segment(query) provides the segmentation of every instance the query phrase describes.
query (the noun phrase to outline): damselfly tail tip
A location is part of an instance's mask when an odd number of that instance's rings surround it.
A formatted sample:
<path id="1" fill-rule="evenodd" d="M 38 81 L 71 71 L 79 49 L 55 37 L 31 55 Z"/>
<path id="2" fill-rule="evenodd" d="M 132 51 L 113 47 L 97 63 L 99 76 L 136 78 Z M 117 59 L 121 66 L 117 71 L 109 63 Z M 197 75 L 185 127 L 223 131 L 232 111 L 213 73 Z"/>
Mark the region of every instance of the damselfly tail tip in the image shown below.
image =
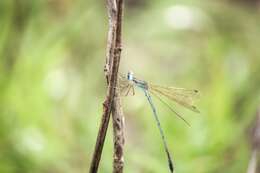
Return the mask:
<path id="1" fill-rule="evenodd" d="M 172 162 L 169 163 L 169 168 L 171 172 L 172 173 L 174 172 L 174 168 Z"/>
<path id="2" fill-rule="evenodd" d="M 172 173 L 174 172 L 174 167 L 173 162 L 171 158 L 171 155 L 170 154 L 167 146 L 165 142 L 165 149 L 167 154 L 168 160 L 168 165 L 171 172 Z"/>

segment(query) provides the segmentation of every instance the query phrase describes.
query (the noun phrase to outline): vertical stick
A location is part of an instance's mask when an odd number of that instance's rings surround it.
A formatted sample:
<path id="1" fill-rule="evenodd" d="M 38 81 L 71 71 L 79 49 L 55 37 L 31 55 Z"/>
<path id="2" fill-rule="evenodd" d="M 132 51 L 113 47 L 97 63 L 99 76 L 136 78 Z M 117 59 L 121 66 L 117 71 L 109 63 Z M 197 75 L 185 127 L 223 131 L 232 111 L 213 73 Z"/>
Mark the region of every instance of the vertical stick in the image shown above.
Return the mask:
<path id="1" fill-rule="evenodd" d="M 253 122 L 250 137 L 250 141 L 252 149 L 251 159 L 250 160 L 248 166 L 247 173 L 255 173 L 259 172 L 259 159 L 260 143 L 260 108 L 259 106 L 257 113 L 256 112 L 256 117 Z"/>
<path id="2" fill-rule="evenodd" d="M 114 141 L 115 152 L 114 155 L 114 172 L 120 173 L 123 169 L 123 145 L 124 141 L 123 134 L 123 115 L 118 90 L 116 90 L 117 86 L 117 79 L 120 59 L 121 53 L 121 36 L 122 18 L 123 4 L 123 0 L 107 0 L 107 6 L 109 21 L 109 27 L 107 44 L 106 63 L 104 69 L 106 78 L 108 85 L 106 98 L 103 104 L 103 112 L 95 147 L 89 171 L 89 173 L 95 173 L 98 171 L 99 163 L 101 158 L 103 147 L 108 126 L 111 112 L 113 109 L 113 113 Z"/>
<path id="3" fill-rule="evenodd" d="M 247 173 L 256 173 L 257 169 L 257 161 L 258 163 L 257 158 L 257 150 L 253 150 L 252 153 L 251 158 L 248 165 Z"/>
<path id="4" fill-rule="evenodd" d="M 113 119 L 113 123 L 114 141 L 114 150 L 113 169 L 113 173 L 121 173 L 123 172 L 124 160 L 123 156 L 124 138 L 124 118 L 122 109 L 121 104 L 120 96 L 118 90 L 117 90 L 115 94 L 115 99 L 113 105 L 112 115 Z"/>
<path id="5" fill-rule="evenodd" d="M 113 173 L 121 173 L 123 172 L 124 160 L 123 156 L 124 138 L 124 118 L 122 109 L 121 104 L 120 95 L 118 87 L 118 83 L 115 92 L 115 96 L 113 104 L 112 114 L 113 120 L 114 143 L 114 150 L 113 169 Z M 117 15 L 116 30 L 115 51 L 115 55 L 114 55 L 116 59 L 120 59 L 122 47 L 122 38 L 121 40 L 122 34 L 122 26 L 123 6 L 123 0 L 117 0 L 117 11 L 118 9 Z"/>

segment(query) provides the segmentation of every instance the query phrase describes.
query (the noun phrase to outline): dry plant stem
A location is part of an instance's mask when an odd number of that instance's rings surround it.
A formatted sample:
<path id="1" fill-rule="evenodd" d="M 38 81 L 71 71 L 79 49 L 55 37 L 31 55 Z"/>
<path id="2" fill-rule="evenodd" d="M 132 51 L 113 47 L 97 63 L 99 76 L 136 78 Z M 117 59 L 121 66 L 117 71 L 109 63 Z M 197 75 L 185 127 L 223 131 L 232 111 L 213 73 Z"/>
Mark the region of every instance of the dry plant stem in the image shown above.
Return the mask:
<path id="1" fill-rule="evenodd" d="M 107 42 L 106 59 L 106 63 L 104 68 L 105 74 L 107 80 L 107 84 L 109 84 L 110 73 L 112 69 L 112 62 L 114 55 L 115 46 L 116 34 L 117 14 L 117 4 L 116 0 L 107 0 L 107 7 L 109 24 L 108 37 Z"/>
<path id="2" fill-rule="evenodd" d="M 256 114 L 256 117 L 253 123 L 250 136 L 250 141 L 252 149 L 251 159 L 250 160 L 248 166 L 247 173 L 258 173 L 259 171 L 259 163 L 260 145 L 260 105 Z"/>
<path id="3" fill-rule="evenodd" d="M 250 160 L 249 163 L 247 171 L 247 173 L 256 173 L 257 169 L 257 161 L 258 163 L 257 156 L 257 150 L 255 150 L 257 149 L 253 150 L 251 155 L 252 155 Z"/>
<path id="4" fill-rule="evenodd" d="M 114 150 L 113 169 L 113 173 L 121 173 L 123 172 L 124 162 L 123 154 L 124 140 L 124 118 L 122 109 L 121 105 L 120 94 L 118 87 L 118 85 L 116 85 L 117 87 L 115 91 L 115 96 L 114 98 L 112 110 L 114 139 Z M 114 57 L 115 59 L 119 59 L 120 61 L 122 42 L 122 38 L 121 40 L 122 32 L 122 25 L 123 5 L 123 0 L 117 0 L 117 10 L 116 35 Z"/>
<path id="5" fill-rule="evenodd" d="M 107 45 L 106 64 L 104 69 L 108 85 L 106 98 L 103 104 L 103 112 L 98 134 L 96 142 L 95 148 L 90 167 L 89 173 L 97 173 L 98 169 L 103 147 L 106 134 L 109 122 L 110 116 L 111 111 L 113 110 L 113 115 L 114 139 L 115 139 L 114 144 L 115 149 L 114 154 L 114 172 L 120 173 L 123 169 L 123 145 L 124 141 L 123 132 L 117 132 L 123 130 L 123 115 L 118 91 L 116 91 L 117 85 L 117 78 L 119 66 L 121 51 L 121 34 L 122 20 L 123 0 L 107 0 L 107 5 L 109 20 L 109 28 Z M 114 98 L 116 94 L 116 99 Z"/>
<path id="6" fill-rule="evenodd" d="M 123 172 L 124 160 L 123 156 L 124 138 L 124 118 L 122 109 L 121 104 L 120 96 L 118 90 L 116 90 L 115 97 L 115 99 L 113 103 L 112 115 L 113 119 L 113 123 L 114 141 L 114 154 L 113 169 L 113 173 L 121 173 Z"/>

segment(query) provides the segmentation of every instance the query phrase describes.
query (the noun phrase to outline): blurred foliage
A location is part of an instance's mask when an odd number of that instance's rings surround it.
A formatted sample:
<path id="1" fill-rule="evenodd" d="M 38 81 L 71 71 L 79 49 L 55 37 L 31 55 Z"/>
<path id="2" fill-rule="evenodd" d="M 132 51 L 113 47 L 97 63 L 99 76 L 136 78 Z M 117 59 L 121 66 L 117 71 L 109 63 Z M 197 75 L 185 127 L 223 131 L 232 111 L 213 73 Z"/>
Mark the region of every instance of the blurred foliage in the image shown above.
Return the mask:
<path id="1" fill-rule="evenodd" d="M 182 1 L 147 1 L 127 0 L 125 10 L 123 41 L 123 55 L 121 63 L 121 72 L 125 72 L 129 69 L 133 70 L 138 77 L 162 85 L 171 85 L 189 88 L 197 88 L 202 92 L 198 105 L 202 113 L 198 115 L 173 105 L 192 125 L 190 128 L 174 116 L 160 102 L 156 102 L 169 145 L 174 157 L 177 173 L 196 172 L 221 172 L 234 173 L 246 171 L 250 155 L 247 131 L 259 105 L 260 93 L 260 34 L 259 7 L 250 1 L 221 1 L 217 2 L 188 0 Z M 104 1 L 78 0 L 74 1 L 66 0 L 0 0 L 0 172 L 7 173 L 21 172 L 26 173 L 46 172 L 65 173 L 87 172 L 94 146 L 102 110 L 102 104 L 106 91 L 103 69 L 106 46 L 107 26 L 107 14 Z M 142 93 L 137 92 L 136 97 L 123 97 L 126 127 L 125 172 L 168 172 L 167 163 L 156 126 L 149 107 Z M 113 147 L 110 126 L 102 158 L 100 172 L 111 172 Z"/>

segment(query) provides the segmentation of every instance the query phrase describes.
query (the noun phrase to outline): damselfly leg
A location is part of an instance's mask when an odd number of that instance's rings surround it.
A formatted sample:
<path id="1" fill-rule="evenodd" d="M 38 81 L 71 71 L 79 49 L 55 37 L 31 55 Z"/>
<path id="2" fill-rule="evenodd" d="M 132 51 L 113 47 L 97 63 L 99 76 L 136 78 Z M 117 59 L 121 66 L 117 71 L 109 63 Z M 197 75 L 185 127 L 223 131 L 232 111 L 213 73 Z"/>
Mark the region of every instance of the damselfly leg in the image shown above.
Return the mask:
<path id="1" fill-rule="evenodd" d="M 128 96 L 131 90 L 133 96 L 134 94 L 135 96 L 135 90 L 133 85 L 128 84 L 126 85 L 120 85 L 120 93 L 124 95 L 124 96 Z"/>

